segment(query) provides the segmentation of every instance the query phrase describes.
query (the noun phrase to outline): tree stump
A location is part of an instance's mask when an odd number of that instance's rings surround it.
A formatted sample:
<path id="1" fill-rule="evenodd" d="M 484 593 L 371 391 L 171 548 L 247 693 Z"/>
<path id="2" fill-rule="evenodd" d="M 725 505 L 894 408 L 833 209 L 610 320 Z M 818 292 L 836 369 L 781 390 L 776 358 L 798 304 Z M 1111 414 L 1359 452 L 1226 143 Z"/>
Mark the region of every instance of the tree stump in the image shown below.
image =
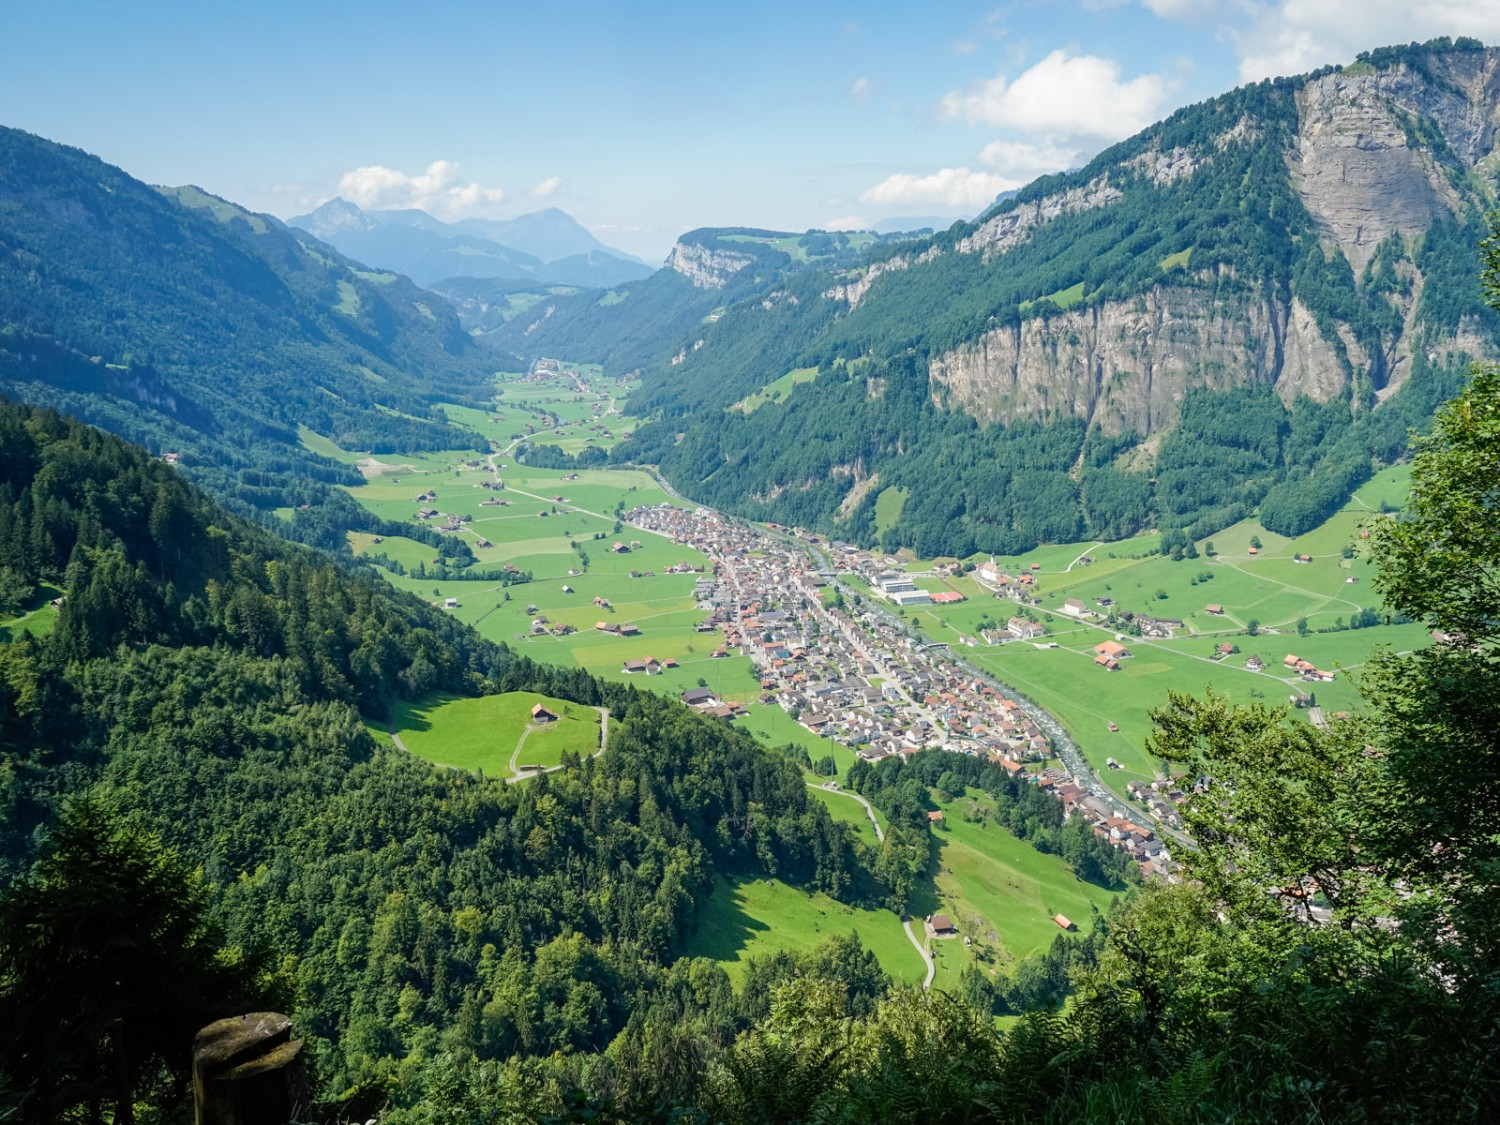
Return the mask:
<path id="1" fill-rule="evenodd" d="M 303 1040 L 291 1040 L 291 1020 L 278 1012 L 256 1012 L 217 1021 L 198 1031 L 193 1043 L 193 1072 L 196 1125 L 286 1125 L 290 1121 L 293 1081 Z"/>

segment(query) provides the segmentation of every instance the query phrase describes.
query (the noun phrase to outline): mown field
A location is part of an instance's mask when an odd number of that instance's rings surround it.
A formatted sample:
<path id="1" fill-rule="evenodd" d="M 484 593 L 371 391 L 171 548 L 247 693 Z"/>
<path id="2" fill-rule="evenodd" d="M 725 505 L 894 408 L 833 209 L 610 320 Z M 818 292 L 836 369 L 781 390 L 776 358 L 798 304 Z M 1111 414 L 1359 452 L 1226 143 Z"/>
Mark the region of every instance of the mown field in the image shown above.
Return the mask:
<path id="1" fill-rule="evenodd" d="M 470 699 L 436 694 L 421 701 L 400 703 L 391 726 L 409 752 L 432 763 L 472 771 L 481 770 L 490 778 L 510 775 L 513 755 L 517 766 L 554 767 L 569 750 L 583 758 L 596 752 L 599 746 L 600 715 L 593 708 L 531 692 L 516 692 Z M 539 703 L 560 717 L 556 722 L 539 725 L 531 721 L 531 709 Z"/>
<path id="2" fill-rule="evenodd" d="M 1052 919 L 1059 912 L 1077 924 L 1081 934 L 1090 931 L 1092 907 L 1104 913 L 1118 893 L 1079 880 L 1060 857 L 1043 854 L 994 821 L 994 799 L 973 788 L 951 803 L 931 795 L 945 817 L 934 833 L 939 842 L 938 865 L 933 879 L 914 896 L 913 914 L 947 913 L 954 919 L 960 938 L 932 940 L 938 970 L 932 987 L 955 989 L 963 966 L 974 962 L 992 975 L 1010 968 L 1018 960 L 1049 947 L 1061 931 Z"/>
<path id="3" fill-rule="evenodd" d="M 925 965 L 905 935 L 898 918 L 891 911 L 854 908 L 819 893 L 810 893 L 775 880 L 720 880 L 706 906 L 700 911 L 698 928 L 686 951 L 687 955 L 707 957 L 722 963 L 736 984 L 743 981 L 749 959 L 783 950 L 808 951 L 831 937 L 857 932 L 863 946 L 875 953 L 884 971 L 900 982 L 920 983 L 925 975 Z"/>

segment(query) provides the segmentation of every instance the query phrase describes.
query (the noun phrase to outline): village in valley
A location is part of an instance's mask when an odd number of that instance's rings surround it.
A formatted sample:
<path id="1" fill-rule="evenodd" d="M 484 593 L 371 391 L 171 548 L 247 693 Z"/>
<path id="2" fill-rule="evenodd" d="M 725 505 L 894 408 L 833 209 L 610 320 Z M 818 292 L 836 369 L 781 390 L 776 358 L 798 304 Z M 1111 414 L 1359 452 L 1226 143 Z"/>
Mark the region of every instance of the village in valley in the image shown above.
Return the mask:
<path id="1" fill-rule="evenodd" d="M 838 573 L 864 573 L 893 605 L 925 604 L 945 595 L 922 592 L 884 561 L 841 543 L 829 544 L 807 533 L 776 533 L 708 511 L 665 504 L 628 511 L 625 522 L 693 548 L 713 560 L 713 576 L 697 581 L 695 593 L 706 615 L 699 628 L 724 636 L 719 651 L 740 650 L 754 662 L 764 703 L 775 703 L 812 733 L 849 745 L 867 762 L 932 749 L 985 757 L 1055 794 L 1068 814 L 1088 817 L 1097 834 L 1130 854 L 1144 875 L 1168 875 L 1171 870 L 1171 853 L 1153 828 L 1126 817 L 1118 801 L 1094 778 L 1051 764 L 1057 749 L 1028 708 L 993 682 L 952 659 L 945 646 L 928 643 L 868 602 L 853 606 L 838 584 Z M 1172 803 L 1185 795 L 1175 790 L 1164 796 L 1145 786 L 1141 794 L 1155 814 L 1174 827 L 1181 821 Z M 704 687 L 683 692 L 684 702 L 729 718 L 737 710 Z M 833 566 L 819 568 L 807 548 L 830 548 Z"/>

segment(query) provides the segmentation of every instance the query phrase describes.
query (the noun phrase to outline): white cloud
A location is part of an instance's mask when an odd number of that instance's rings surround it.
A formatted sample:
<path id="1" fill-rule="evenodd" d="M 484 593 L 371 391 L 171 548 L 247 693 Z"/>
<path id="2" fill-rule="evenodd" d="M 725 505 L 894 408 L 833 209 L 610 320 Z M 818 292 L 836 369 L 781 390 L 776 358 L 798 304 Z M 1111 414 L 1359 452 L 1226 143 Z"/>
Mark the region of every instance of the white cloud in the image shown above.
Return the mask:
<path id="1" fill-rule="evenodd" d="M 978 45 L 971 40 L 964 39 L 954 40 L 950 48 L 951 52 L 956 55 L 963 56 L 971 55 L 977 51 Z"/>
<path id="2" fill-rule="evenodd" d="M 861 76 L 852 83 L 848 90 L 849 97 L 857 104 L 863 104 L 875 90 L 875 83 L 867 76 Z"/>
<path id="3" fill-rule="evenodd" d="M 1328 64 L 1350 62 L 1358 52 L 1377 46 L 1421 41 L 1440 36 L 1472 36 L 1490 43 L 1500 39 L 1500 2 L 1493 0 L 1375 0 L 1281 0 L 1275 3 L 1250 6 L 1250 25 L 1230 33 L 1240 58 L 1240 78 L 1246 81 L 1300 73 Z"/>
<path id="4" fill-rule="evenodd" d="M 337 194 L 364 209 L 375 210 L 418 208 L 445 220 L 471 216 L 497 207 L 506 199 L 503 190 L 459 181 L 457 163 L 439 159 L 430 164 L 422 175 L 410 176 L 398 170 L 376 165 L 357 168 L 340 176 Z"/>
<path id="5" fill-rule="evenodd" d="M 560 176 L 552 176 L 536 184 L 531 190 L 531 194 L 538 198 L 546 198 L 565 191 L 565 184 Z"/>
<path id="6" fill-rule="evenodd" d="M 863 192 L 859 201 L 883 206 L 921 204 L 931 204 L 956 208 L 976 208 L 988 205 L 1000 192 L 1020 187 L 1026 180 L 1014 180 L 999 174 L 972 170 L 966 166 L 942 169 L 925 177 L 903 173 L 894 174 Z"/>
<path id="7" fill-rule="evenodd" d="M 1149 74 L 1122 82 L 1118 64 L 1112 59 L 1089 55 L 1071 56 L 1061 48 L 1054 51 L 1012 81 L 1002 75 L 944 95 L 939 108 L 944 116 L 1035 133 L 1065 134 L 1115 140 L 1137 131 L 1159 119 L 1172 85 L 1161 75 Z"/>
<path id="8" fill-rule="evenodd" d="M 1160 18 L 1193 21 L 1203 20 L 1218 13 L 1221 7 L 1220 0 L 1141 0 L 1142 6 Z"/>
<path id="9" fill-rule="evenodd" d="M 868 229 L 869 224 L 859 216 L 850 215 L 829 220 L 823 224 L 822 229 L 830 231 L 852 231 Z"/>
<path id="10" fill-rule="evenodd" d="M 1072 145 L 1049 140 L 1036 143 L 998 139 L 989 143 L 978 155 L 979 162 L 1004 171 L 1012 177 L 1029 180 L 1037 176 L 1060 171 L 1076 166 L 1084 155 L 1083 151 Z"/>

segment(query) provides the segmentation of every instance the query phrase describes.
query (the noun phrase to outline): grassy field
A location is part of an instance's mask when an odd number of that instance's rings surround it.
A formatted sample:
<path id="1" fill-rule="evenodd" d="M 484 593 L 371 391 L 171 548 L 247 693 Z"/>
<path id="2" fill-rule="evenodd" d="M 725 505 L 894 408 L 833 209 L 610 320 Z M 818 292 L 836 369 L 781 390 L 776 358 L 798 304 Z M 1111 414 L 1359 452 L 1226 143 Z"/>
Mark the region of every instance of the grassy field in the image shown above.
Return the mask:
<path id="1" fill-rule="evenodd" d="M 899 520 L 909 493 L 908 490 L 895 486 L 884 488 L 877 498 L 875 506 L 875 528 L 878 533 L 882 533 L 895 525 Z"/>
<path id="2" fill-rule="evenodd" d="M 509 763 L 524 732 L 527 736 L 516 764 L 548 767 L 558 765 L 567 750 L 584 757 L 598 750 L 600 715 L 590 707 L 529 692 L 518 692 L 474 698 L 462 698 L 439 694 L 417 702 L 403 702 L 398 706 L 393 726 L 409 752 L 432 763 L 471 771 L 481 770 L 489 777 L 509 775 Z M 538 726 L 531 723 L 530 711 L 538 702 L 560 716 L 557 722 Z"/>
<path id="3" fill-rule="evenodd" d="M 961 940 L 933 940 L 938 967 L 934 988 L 956 988 L 959 972 L 968 963 L 977 963 L 993 974 L 1029 954 L 1048 948 L 1061 931 L 1051 919 L 1060 912 L 1079 925 L 1079 932 L 1089 932 L 1092 906 L 1104 913 L 1118 893 L 1080 881 L 1059 857 L 1042 854 L 993 820 L 994 799 L 973 789 L 953 802 L 937 802 L 946 817 L 934 833 L 939 841 L 938 868 L 932 881 L 914 897 L 913 913 L 945 912 L 954 918 L 961 936 L 968 936 L 973 944 L 965 946 Z"/>
<path id="4" fill-rule="evenodd" d="M 863 806 L 857 801 L 848 796 L 819 787 L 809 789 L 809 794 L 814 797 L 827 808 L 835 820 L 849 825 L 863 842 L 872 847 L 877 846 L 879 841 Z"/>
<path id="5" fill-rule="evenodd" d="M 803 368 L 793 370 L 780 377 L 748 397 L 734 404 L 730 409 L 737 409 L 747 414 L 753 412 L 761 406 L 769 403 L 778 404 L 785 402 L 797 384 L 815 381 L 818 374 L 818 368 Z"/>
<path id="6" fill-rule="evenodd" d="M 893 913 L 853 908 L 818 893 L 809 893 L 775 880 L 720 880 L 700 914 L 698 928 L 685 953 L 720 961 L 737 984 L 743 981 L 748 959 L 783 950 L 807 951 L 833 936 L 857 932 L 863 945 L 875 954 L 885 972 L 901 982 L 921 983 L 926 969 Z"/>
<path id="7" fill-rule="evenodd" d="M 29 608 L 19 615 L 0 621 L 0 644 L 19 639 L 28 632 L 35 637 L 49 636 L 56 626 L 60 610 L 51 604 L 52 600 L 62 595 L 62 589 L 47 583 L 42 583 L 37 588 Z"/>
<path id="8" fill-rule="evenodd" d="M 1384 624 L 1354 631 L 1343 627 L 1365 607 L 1384 613 L 1373 587 L 1373 566 L 1358 555 L 1360 525 L 1378 511 L 1398 507 L 1409 483 L 1409 470 L 1400 466 L 1380 473 L 1326 523 L 1296 539 L 1278 536 L 1249 519 L 1196 543 L 1201 557 L 1178 561 L 1153 553 L 1157 538 L 1144 536 L 1115 543 L 1074 543 L 1041 548 L 1021 556 L 996 560 L 1003 570 L 1035 573 L 1040 604 L 1036 617 L 1051 628 L 1052 649 L 1022 642 L 992 647 L 981 643 L 959 649 L 967 659 L 1028 695 L 1057 716 L 1108 784 L 1121 793 L 1131 779 L 1149 780 L 1161 767 L 1145 750 L 1151 710 L 1164 704 L 1169 690 L 1201 695 L 1210 687 L 1240 702 L 1283 703 L 1294 693 L 1309 692 L 1326 711 L 1353 709 L 1359 702 L 1353 674 L 1379 645 L 1405 651 L 1428 644 L 1426 632 L 1418 625 Z M 1001 626 L 1018 608 L 1010 600 L 997 600 L 969 577 L 945 582 L 970 597 L 969 602 L 921 609 L 909 615 L 928 636 L 957 645 L 987 626 Z M 1185 622 L 1173 639 L 1136 638 L 1109 624 L 1099 599 L 1111 599 L 1117 609 Z M 1093 664 L 1093 646 L 1120 635 L 1134 655 L 1110 673 Z M 1338 674 L 1332 682 L 1309 684 L 1281 667 L 1288 653 Z M 1082 622 L 1061 612 L 1067 598 L 1084 602 L 1097 616 Z M 1239 651 L 1220 660 L 1212 659 L 1219 643 L 1235 644 Z M 1245 668 L 1249 656 L 1258 654 L 1267 667 L 1258 673 Z M 1112 756 L 1123 768 L 1103 770 Z M 1261 545 L 1251 556 L 1252 538 Z"/>

